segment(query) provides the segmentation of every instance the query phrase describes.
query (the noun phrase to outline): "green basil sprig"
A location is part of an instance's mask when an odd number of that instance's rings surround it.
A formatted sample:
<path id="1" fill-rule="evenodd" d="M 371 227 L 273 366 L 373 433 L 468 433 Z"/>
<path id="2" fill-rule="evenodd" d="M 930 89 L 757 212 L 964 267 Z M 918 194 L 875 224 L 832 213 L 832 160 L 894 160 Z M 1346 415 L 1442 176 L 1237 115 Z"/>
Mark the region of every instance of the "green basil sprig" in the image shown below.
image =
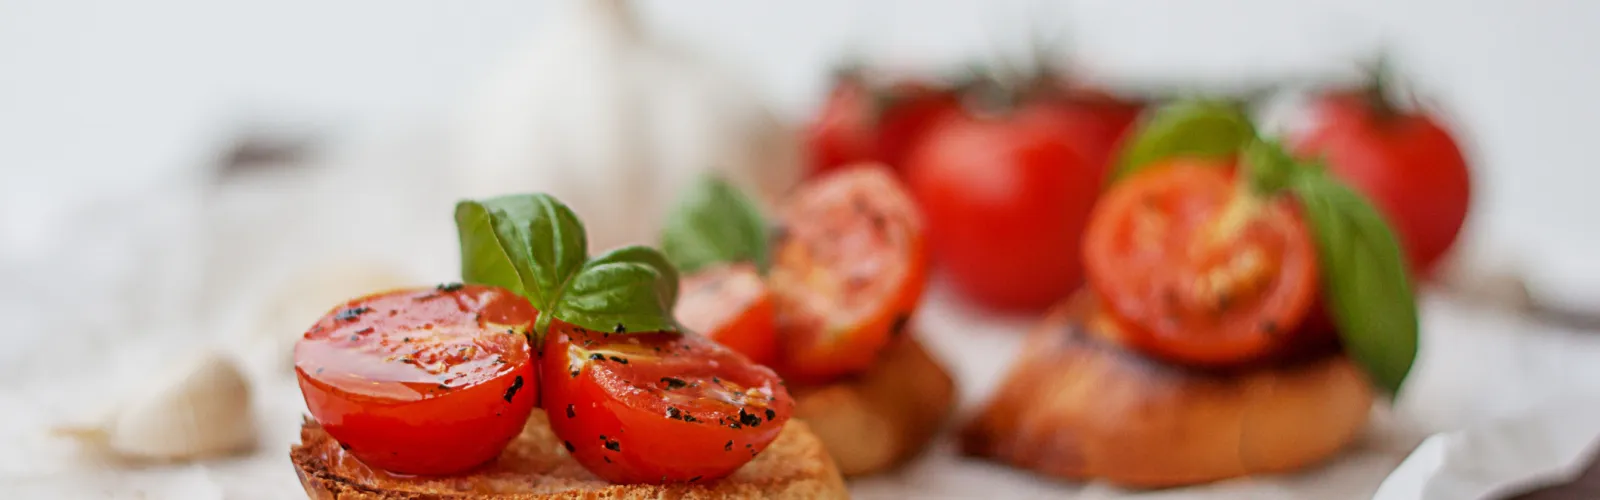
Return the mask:
<path id="1" fill-rule="evenodd" d="M 462 278 L 464 282 L 502 286 L 528 298 L 540 312 L 531 335 L 540 340 L 554 318 L 593 330 L 623 332 L 679 331 L 680 327 L 671 315 L 678 291 L 678 273 L 661 253 L 643 245 L 622 247 L 589 259 L 584 226 L 574 213 L 557 199 L 545 194 L 526 194 L 457 203 L 455 213 L 462 258 Z"/>
<path id="2" fill-rule="evenodd" d="M 1348 353 L 1364 367 L 1376 384 L 1392 393 L 1397 392 L 1412 367 L 1418 347 L 1418 311 L 1407 269 L 1396 237 L 1379 212 L 1362 196 L 1318 167 L 1304 168 L 1291 180 L 1290 189 L 1301 206 L 1316 243 L 1324 298 Z"/>
<path id="3" fill-rule="evenodd" d="M 1124 178 L 1157 161 L 1174 157 L 1225 158 L 1236 154 L 1256 137 L 1256 130 L 1246 110 L 1239 103 L 1219 100 L 1184 100 L 1165 105 L 1144 116 L 1123 149 L 1110 181 Z"/>
<path id="4" fill-rule="evenodd" d="M 667 258 L 683 272 L 690 273 L 715 263 L 744 261 L 751 262 L 764 272 L 769 262 L 769 236 L 766 222 L 754 203 L 736 188 L 718 176 L 707 174 L 690 188 L 669 215 L 661 236 L 661 247 Z"/>
<path id="5" fill-rule="evenodd" d="M 1418 316 L 1416 302 L 1396 237 L 1379 212 L 1362 196 L 1317 165 L 1294 159 L 1279 142 L 1260 138 L 1243 106 L 1227 101 L 1190 100 L 1171 103 L 1146 116 L 1123 150 L 1112 181 L 1128 176 L 1159 160 L 1176 157 L 1225 158 L 1238 155 L 1244 181 L 1258 197 L 1290 195 L 1300 204 L 1317 248 L 1319 273 L 1325 305 L 1332 315 L 1346 350 L 1368 373 L 1376 385 L 1392 393 L 1398 391 L 1414 362 L 1418 345 Z"/>
<path id="6" fill-rule="evenodd" d="M 1347 352 L 1363 366 L 1375 384 L 1394 394 L 1399 389 L 1415 359 L 1418 343 L 1418 311 L 1398 240 L 1381 215 L 1364 197 L 1331 175 L 1320 165 L 1295 159 L 1276 141 L 1258 139 L 1245 148 L 1242 160 L 1245 178 L 1255 193 L 1268 196 L 1290 195 L 1298 202 L 1314 239 L 1324 302 L 1332 316 Z"/>

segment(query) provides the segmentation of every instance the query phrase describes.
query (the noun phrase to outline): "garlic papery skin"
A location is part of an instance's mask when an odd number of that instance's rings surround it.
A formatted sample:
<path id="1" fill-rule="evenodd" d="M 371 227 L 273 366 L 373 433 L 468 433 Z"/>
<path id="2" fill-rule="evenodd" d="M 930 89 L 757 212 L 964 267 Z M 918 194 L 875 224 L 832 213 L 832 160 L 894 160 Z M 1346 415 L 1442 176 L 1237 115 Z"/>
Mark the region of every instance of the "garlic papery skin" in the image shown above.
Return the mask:
<path id="1" fill-rule="evenodd" d="M 631 3 L 625 0 L 572 0 L 543 27 L 536 39 L 495 74 L 465 110 L 451 139 L 451 166 L 460 197 L 475 198 L 539 191 L 559 197 L 585 221 L 591 250 L 603 250 L 626 244 L 656 244 L 662 220 L 682 189 L 706 171 L 715 171 L 768 206 L 799 179 L 800 165 L 796 134 L 773 113 L 759 95 L 729 72 L 649 34 L 636 17 Z"/>
<path id="2" fill-rule="evenodd" d="M 202 351 L 170 364 L 125 399 L 99 427 L 62 429 L 61 433 L 75 437 L 92 447 L 124 459 L 169 462 L 195 460 L 223 456 L 250 450 L 257 443 L 257 430 L 252 410 L 250 385 L 235 362 L 216 351 Z"/>

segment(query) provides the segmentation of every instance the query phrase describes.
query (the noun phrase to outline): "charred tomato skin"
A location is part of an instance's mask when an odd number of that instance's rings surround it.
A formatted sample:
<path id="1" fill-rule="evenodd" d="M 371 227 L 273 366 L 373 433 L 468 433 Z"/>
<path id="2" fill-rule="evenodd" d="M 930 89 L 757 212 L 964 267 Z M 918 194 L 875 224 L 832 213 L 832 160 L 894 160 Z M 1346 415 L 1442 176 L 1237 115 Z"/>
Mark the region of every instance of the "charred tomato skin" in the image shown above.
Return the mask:
<path id="1" fill-rule="evenodd" d="M 544 342 L 543 384 L 544 405 L 555 434 L 563 440 L 563 446 L 583 467 L 611 482 L 627 484 L 694 483 L 724 478 L 751 460 L 775 440 L 793 412 L 793 401 L 776 373 L 716 343 L 692 333 L 627 333 L 596 332 L 555 320 Z"/>
<path id="2" fill-rule="evenodd" d="M 539 398 L 537 358 L 525 336 L 538 314 L 527 300 L 506 289 L 475 285 L 444 285 L 434 288 L 397 290 L 354 299 L 325 314 L 297 343 L 294 355 L 296 375 L 309 412 L 347 451 L 368 465 L 401 474 L 440 475 L 463 472 L 494 459 L 520 431 Z"/>
<path id="3" fill-rule="evenodd" d="M 774 241 L 773 266 L 768 276 L 776 302 L 779 360 L 776 366 L 786 379 L 809 383 L 820 383 L 867 369 L 886 345 L 906 325 L 923 292 L 928 271 L 922 220 L 908 191 L 884 166 L 867 164 L 841 169 L 802 185 L 781 211 L 781 235 Z"/>

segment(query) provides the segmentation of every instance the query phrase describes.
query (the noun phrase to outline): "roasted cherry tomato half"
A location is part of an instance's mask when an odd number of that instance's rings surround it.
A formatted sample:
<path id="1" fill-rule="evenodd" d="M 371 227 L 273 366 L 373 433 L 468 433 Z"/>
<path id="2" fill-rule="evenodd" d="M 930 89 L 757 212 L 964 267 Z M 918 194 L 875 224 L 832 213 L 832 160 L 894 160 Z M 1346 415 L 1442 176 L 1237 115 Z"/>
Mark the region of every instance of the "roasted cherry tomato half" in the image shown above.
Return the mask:
<path id="1" fill-rule="evenodd" d="M 339 442 L 366 464 L 396 473 L 434 475 L 462 472 L 494 459 L 521 430 L 539 398 L 536 359 L 525 335 L 538 314 L 527 300 L 504 288 L 473 285 L 450 285 L 433 288 L 393 291 L 352 300 L 329 312 L 298 341 L 294 353 L 296 373 L 310 414 Z"/>
<path id="2" fill-rule="evenodd" d="M 888 170 L 880 166 L 860 166 L 840 170 L 802 185 L 782 211 L 782 227 L 774 247 L 774 257 L 768 280 L 776 297 L 780 355 L 779 368 L 786 377 L 812 383 L 867 368 L 894 334 L 905 326 L 922 293 L 926 273 L 922 221 L 907 192 Z"/>
<path id="3" fill-rule="evenodd" d="M 1238 186 L 1227 166 L 1180 161 L 1151 167 L 1111 187 L 1097 205 L 1088 227 L 1084 255 L 1089 280 L 1112 312 L 1132 326 L 1127 329 L 1130 344 L 1148 353 L 1182 362 L 1210 365 L 1234 364 L 1258 360 L 1283 347 L 1291 331 L 1298 327 L 1317 297 L 1316 253 L 1308 230 L 1288 197 L 1264 199 Z"/>
<path id="4" fill-rule="evenodd" d="M 680 280 L 680 293 L 674 314 L 682 325 L 748 357 L 759 364 L 770 365 L 776 360 L 775 308 L 771 293 L 754 265 L 747 263 L 731 263 L 704 268 Z"/>
<path id="5" fill-rule="evenodd" d="M 615 483 L 641 483 L 704 482 L 727 476 L 755 457 L 775 439 L 792 413 L 793 401 L 776 373 L 725 347 L 693 333 L 640 333 L 620 334 L 592 331 L 556 320 L 544 340 L 543 387 L 544 403 L 552 428 L 570 454 L 595 475 Z"/>

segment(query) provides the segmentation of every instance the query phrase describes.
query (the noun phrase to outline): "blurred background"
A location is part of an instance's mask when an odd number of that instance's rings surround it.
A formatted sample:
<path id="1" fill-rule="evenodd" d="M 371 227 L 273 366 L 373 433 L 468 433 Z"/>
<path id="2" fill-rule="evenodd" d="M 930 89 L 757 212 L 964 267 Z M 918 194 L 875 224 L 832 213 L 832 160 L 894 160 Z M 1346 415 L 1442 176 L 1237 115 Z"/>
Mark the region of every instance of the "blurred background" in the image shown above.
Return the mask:
<path id="1" fill-rule="evenodd" d="M 970 62 L 1017 58 L 1041 35 L 1061 50 L 1053 56 L 1086 82 L 1121 91 L 1229 92 L 1275 82 L 1352 82 L 1362 77 L 1358 65 L 1384 50 L 1405 82 L 1458 138 L 1472 171 L 1473 205 L 1450 261 L 1462 285 L 1426 298 L 1418 390 L 1490 385 L 1490 395 L 1414 402 L 1419 427 L 1429 432 L 1457 428 L 1535 405 L 1564 390 L 1541 381 L 1581 379 L 1582 367 L 1600 365 L 1584 333 L 1588 312 L 1600 303 L 1600 238 L 1590 122 L 1599 114 L 1600 3 L 1585 0 L 1517 1 L 817 1 L 776 4 L 707 0 L 637 1 L 630 8 L 603 1 L 119 1 L 0 0 L 0 317 L 8 318 L 0 360 L 5 443 L 26 445 L 0 457 L 0 472 L 43 489 L 76 484 L 108 493 L 145 476 L 121 471 L 101 482 L 74 480 L 80 469 L 37 458 L 50 444 L 38 429 L 80 418 L 116 399 L 155 360 L 206 345 L 232 353 L 246 364 L 266 406 L 297 406 L 291 385 L 259 383 L 285 368 L 284 343 L 348 290 L 452 280 L 457 264 L 449 203 L 496 188 L 554 182 L 601 193 L 627 171 L 599 171 L 581 142 L 608 145 L 631 132 L 610 111 L 649 107 L 665 136 L 641 151 L 693 161 L 734 158 L 754 169 L 743 185 L 775 193 L 798 175 L 801 129 L 820 111 L 841 61 L 862 61 L 903 74 L 944 76 Z M 1015 340 L 998 333 L 936 342 L 951 356 L 969 342 L 985 362 L 959 363 L 965 394 L 981 394 L 1001 369 Z M 940 294 L 922 323 L 999 330 L 1025 329 L 1027 316 L 989 314 Z M 591 224 L 623 228 L 608 243 L 636 239 L 655 225 L 591 202 L 577 209 Z M 1370 491 L 1426 431 L 1349 470 L 1358 491 Z M 1429 358 L 1439 330 L 1468 326 L 1497 329 L 1448 356 L 1459 364 Z M 564 181 L 495 164 L 509 158 L 572 158 Z M 1475 302 L 1440 302 L 1456 292 L 1493 297 L 1508 310 L 1552 312 L 1528 323 L 1489 314 Z M 589 127 L 548 139 L 552 156 L 527 156 L 500 136 Z M 1269 115 L 1291 126 L 1304 107 L 1289 93 Z M 174 477 L 223 484 L 204 470 L 176 469 Z M 889 480 L 880 495 L 905 485 Z"/>

